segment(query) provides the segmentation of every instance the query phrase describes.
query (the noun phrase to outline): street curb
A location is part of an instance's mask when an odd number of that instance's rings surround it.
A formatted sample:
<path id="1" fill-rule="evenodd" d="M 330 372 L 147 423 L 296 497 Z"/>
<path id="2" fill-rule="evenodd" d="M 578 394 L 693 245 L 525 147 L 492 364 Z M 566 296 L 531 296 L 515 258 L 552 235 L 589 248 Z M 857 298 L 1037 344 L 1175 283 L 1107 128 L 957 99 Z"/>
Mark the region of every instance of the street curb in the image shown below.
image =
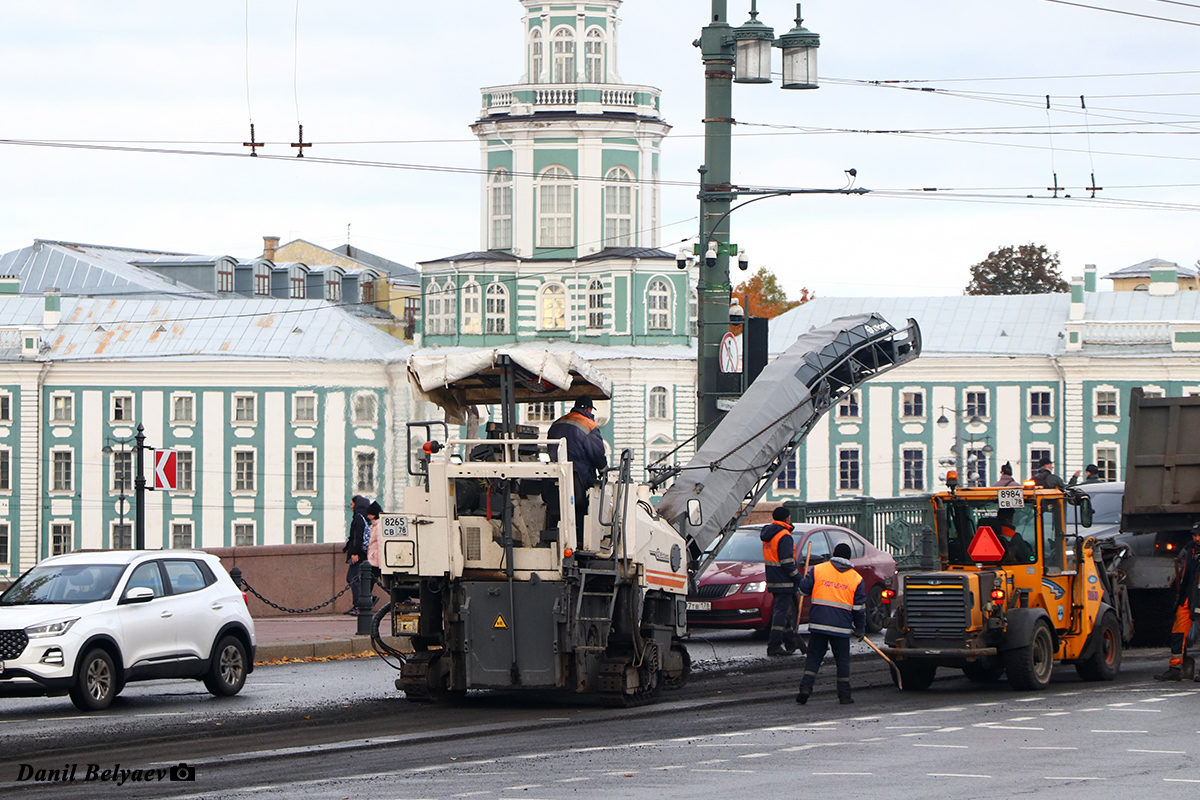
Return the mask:
<path id="1" fill-rule="evenodd" d="M 261 645 L 256 648 L 255 663 L 260 664 L 278 661 L 328 658 L 353 656 L 374 650 L 371 637 L 363 635 L 355 635 L 347 638 L 327 639 L 316 642 L 301 642 Z M 382 638 L 385 644 L 404 652 L 412 652 L 408 637 L 395 637 L 387 636 Z"/>

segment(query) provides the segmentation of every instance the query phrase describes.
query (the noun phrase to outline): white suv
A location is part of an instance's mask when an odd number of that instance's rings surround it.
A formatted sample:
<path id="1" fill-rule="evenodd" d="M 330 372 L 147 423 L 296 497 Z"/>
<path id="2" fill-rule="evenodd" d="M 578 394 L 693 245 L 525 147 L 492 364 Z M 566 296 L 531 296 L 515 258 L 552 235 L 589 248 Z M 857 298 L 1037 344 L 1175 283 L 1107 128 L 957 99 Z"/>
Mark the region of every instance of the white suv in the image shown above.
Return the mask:
<path id="1" fill-rule="evenodd" d="M 48 558 L 31 568 L 0 596 L 0 696 L 68 695 L 81 711 L 106 709 L 128 681 L 190 677 L 204 682 L 210 692 L 218 697 L 238 694 L 252 669 L 256 645 L 254 626 L 243 595 L 215 556 L 199 551 L 120 551 L 77 552 Z"/>

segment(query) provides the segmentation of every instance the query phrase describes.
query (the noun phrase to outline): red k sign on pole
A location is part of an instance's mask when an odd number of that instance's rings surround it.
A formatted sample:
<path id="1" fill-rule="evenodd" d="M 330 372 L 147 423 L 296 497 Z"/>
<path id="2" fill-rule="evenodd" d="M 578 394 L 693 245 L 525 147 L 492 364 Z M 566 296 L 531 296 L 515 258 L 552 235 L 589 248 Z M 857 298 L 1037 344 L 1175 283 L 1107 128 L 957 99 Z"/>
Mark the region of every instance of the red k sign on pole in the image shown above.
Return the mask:
<path id="1" fill-rule="evenodd" d="M 173 491 L 177 490 L 177 450 L 153 450 L 154 464 L 153 489 L 158 490 Z"/>

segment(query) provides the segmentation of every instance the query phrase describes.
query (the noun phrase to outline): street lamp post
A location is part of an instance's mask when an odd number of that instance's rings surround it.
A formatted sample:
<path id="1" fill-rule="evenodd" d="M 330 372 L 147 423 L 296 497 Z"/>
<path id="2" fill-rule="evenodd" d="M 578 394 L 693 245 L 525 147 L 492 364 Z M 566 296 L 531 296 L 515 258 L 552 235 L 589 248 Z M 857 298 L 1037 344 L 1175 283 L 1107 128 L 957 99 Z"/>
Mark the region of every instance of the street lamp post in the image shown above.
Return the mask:
<path id="1" fill-rule="evenodd" d="M 951 449 L 954 455 L 954 465 L 959 477 L 960 485 L 967 486 L 971 485 L 970 475 L 964 472 L 964 462 L 969 461 L 965 456 L 965 450 L 968 446 L 983 441 L 982 453 L 991 454 L 993 450 L 987 436 L 977 440 L 972 433 L 969 438 L 963 435 L 964 419 L 967 426 L 983 422 L 977 414 L 967 415 L 966 411 L 940 406 L 941 416 L 935 421 L 939 428 L 947 427 L 950 421 L 945 414 L 949 412 L 953 415 L 955 427 L 955 440 Z"/>
<path id="2" fill-rule="evenodd" d="M 700 48 L 705 72 L 705 163 L 700 169 L 699 274 L 697 284 L 698 316 L 697 368 L 698 396 L 698 432 L 702 440 L 708 428 L 721 417 L 716 403 L 720 395 L 738 395 L 741 381 L 736 389 L 721 386 L 719 360 L 721 339 L 728 329 L 731 288 L 728 256 L 737 254 L 736 245 L 731 245 L 728 218 L 737 207 L 732 203 L 742 195 L 758 194 L 754 200 L 804 192 L 737 189 L 731 182 L 732 83 L 771 83 L 771 49 L 776 46 L 784 50 L 784 88 L 807 89 L 817 88 L 815 66 L 819 36 L 800 27 L 800 3 L 797 4 L 797 27 L 776 41 L 773 30 L 757 20 L 757 0 L 751 2 L 750 20 L 737 29 L 728 25 L 726 0 L 712 0 L 710 21 L 694 44 Z"/>
<path id="3" fill-rule="evenodd" d="M 134 549 L 140 550 L 145 549 L 145 500 L 146 480 L 144 472 L 144 461 L 142 452 L 153 449 L 145 445 L 145 437 L 143 425 L 139 423 L 136 428 L 137 434 L 131 437 L 116 437 L 106 436 L 106 443 L 102 450 L 106 455 L 114 452 L 113 443 L 121 445 L 123 452 L 126 445 L 133 444 L 135 474 L 134 483 L 135 497 L 134 520 Z M 124 478 L 122 478 L 119 498 L 120 506 L 121 525 L 124 526 L 124 512 L 126 500 Z"/>

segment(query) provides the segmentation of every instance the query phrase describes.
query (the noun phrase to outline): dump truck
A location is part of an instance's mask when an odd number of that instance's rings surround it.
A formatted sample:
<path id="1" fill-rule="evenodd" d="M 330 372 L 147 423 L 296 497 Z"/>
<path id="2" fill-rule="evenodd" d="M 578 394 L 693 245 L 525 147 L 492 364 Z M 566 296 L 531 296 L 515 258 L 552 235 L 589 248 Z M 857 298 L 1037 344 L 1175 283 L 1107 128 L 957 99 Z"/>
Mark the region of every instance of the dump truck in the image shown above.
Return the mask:
<path id="1" fill-rule="evenodd" d="M 477 689 L 548 689 L 595 694 L 606 704 L 624 706 L 648 702 L 689 679 L 686 596 L 707 545 L 732 532 L 823 413 L 869 378 L 917 357 L 921 345 L 915 321 L 899 331 L 876 315 L 856 315 L 806 333 L 767 367 L 685 464 L 658 471 L 653 482 L 634 481 L 632 452 L 624 450 L 589 493 L 589 512 L 581 530 L 575 530 L 573 468 L 564 443 L 517 424 L 519 405 L 611 396 L 611 382 L 573 352 L 514 347 L 479 351 L 426 351 L 409 357 L 409 375 L 419 395 L 443 409 L 444 420 L 408 423 L 409 472 L 415 484 L 406 488 L 403 513 L 383 515 L 381 579 L 391 598 L 392 634 L 410 637 L 415 653 L 397 655 L 402 661 L 396 685 L 412 701 L 431 701 Z M 460 433 L 472 407 L 490 406 L 499 413 L 482 436 Z M 419 611 L 405 613 L 407 599 L 417 599 Z M 674 479 L 656 504 L 653 491 Z"/>
<path id="2" fill-rule="evenodd" d="M 955 472 L 946 477 L 947 491 L 931 495 L 939 567 L 902 574 L 895 588 L 887 592 L 890 611 L 884 650 L 896 665 L 895 681 L 905 692 L 929 688 L 938 668 L 960 669 L 973 681 L 995 681 L 1005 675 L 1012 688 L 1026 690 L 1045 688 L 1056 664 L 1073 664 L 1083 680 L 1112 680 L 1119 670 L 1124 646 L 1131 634 L 1128 597 L 1120 583 L 1120 552 L 1106 558 L 1093 537 L 1085 535 L 1093 514 L 1088 496 L 1080 491 L 1039 488 L 1031 481 L 1021 488 L 959 488 Z M 1077 510 L 1074 523 L 1069 521 L 1068 508 Z"/>

